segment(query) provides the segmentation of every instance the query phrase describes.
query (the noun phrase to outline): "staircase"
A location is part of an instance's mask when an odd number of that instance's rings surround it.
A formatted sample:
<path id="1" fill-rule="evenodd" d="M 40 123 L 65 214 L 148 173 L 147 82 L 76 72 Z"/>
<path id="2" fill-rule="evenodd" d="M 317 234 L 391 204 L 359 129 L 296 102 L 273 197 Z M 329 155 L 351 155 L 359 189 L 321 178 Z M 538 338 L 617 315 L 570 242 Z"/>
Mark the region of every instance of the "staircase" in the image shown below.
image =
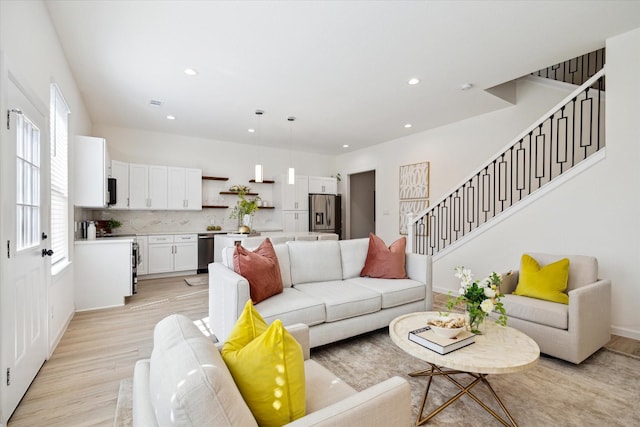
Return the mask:
<path id="1" fill-rule="evenodd" d="M 596 72 L 587 56 L 596 55 L 593 51 L 574 63 L 567 61 L 562 65 L 551 67 L 532 74 L 571 82 L 581 80 L 580 86 L 485 164 L 461 183 L 457 188 L 427 209 L 408 218 L 408 251 L 434 256 L 450 249 L 475 233 L 495 223 L 549 188 L 588 165 L 589 161 L 604 155 L 605 140 L 604 123 L 604 94 L 605 72 L 604 65 Z M 598 56 L 604 62 L 604 50 Z M 593 74 L 587 78 L 582 78 L 583 74 Z"/>

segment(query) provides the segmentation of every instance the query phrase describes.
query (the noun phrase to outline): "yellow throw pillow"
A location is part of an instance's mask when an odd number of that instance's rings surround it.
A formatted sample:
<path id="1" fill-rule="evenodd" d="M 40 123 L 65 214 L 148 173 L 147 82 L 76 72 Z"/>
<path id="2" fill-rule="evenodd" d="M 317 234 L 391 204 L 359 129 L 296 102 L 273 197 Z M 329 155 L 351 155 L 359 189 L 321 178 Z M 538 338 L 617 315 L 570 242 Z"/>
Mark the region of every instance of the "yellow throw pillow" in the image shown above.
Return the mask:
<path id="1" fill-rule="evenodd" d="M 262 318 L 249 301 L 221 351 L 222 356 L 247 405 L 260 426 L 282 426 L 305 415 L 305 383 L 304 360 L 301 346 L 283 326 L 281 320 L 275 320 L 268 328 Z M 263 330 L 254 337 L 253 333 Z"/>
<path id="2" fill-rule="evenodd" d="M 519 281 L 514 294 L 524 296 L 560 303 L 568 304 L 569 298 L 565 291 L 567 287 L 569 270 L 569 258 L 564 258 L 541 268 L 535 259 L 525 253 L 522 257 L 520 276 Z"/>

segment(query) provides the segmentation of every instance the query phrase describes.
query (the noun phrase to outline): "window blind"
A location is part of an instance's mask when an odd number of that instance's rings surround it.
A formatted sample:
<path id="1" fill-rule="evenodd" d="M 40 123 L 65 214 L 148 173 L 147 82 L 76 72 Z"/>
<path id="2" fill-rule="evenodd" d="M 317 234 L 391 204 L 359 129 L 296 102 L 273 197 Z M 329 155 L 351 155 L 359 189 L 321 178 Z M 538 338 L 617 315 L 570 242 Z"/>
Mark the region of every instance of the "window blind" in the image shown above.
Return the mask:
<path id="1" fill-rule="evenodd" d="M 57 85 L 51 84 L 51 110 L 50 114 L 51 128 L 51 231 L 51 248 L 54 252 L 51 259 L 52 265 L 69 260 L 69 214 L 68 191 L 68 116 L 70 112 L 66 102 Z"/>

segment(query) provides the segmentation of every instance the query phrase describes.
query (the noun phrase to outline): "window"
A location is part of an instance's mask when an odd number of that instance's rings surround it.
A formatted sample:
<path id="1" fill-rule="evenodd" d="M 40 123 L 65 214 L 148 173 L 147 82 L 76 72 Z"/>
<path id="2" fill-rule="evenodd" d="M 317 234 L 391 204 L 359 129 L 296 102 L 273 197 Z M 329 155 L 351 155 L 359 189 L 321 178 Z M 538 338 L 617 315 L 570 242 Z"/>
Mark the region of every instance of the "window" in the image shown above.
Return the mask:
<path id="1" fill-rule="evenodd" d="M 40 243 L 40 130 L 26 117 L 19 113 L 16 117 L 17 140 L 16 151 L 16 197 L 17 243 L 16 247 L 18 251 L 36 246 Z"/>
<path id="2" fill-rule="evenodd" d="M 69 109 L 57 85 L 51 84 L 51 106 L 50 110 L 51 134 L 51 248 L 54 252 L 51 259 L 52 265 L 58 264 L 63 265 L 68 261 L 69 253 L 69 214 L 68 191 L 68 119 Z"/>

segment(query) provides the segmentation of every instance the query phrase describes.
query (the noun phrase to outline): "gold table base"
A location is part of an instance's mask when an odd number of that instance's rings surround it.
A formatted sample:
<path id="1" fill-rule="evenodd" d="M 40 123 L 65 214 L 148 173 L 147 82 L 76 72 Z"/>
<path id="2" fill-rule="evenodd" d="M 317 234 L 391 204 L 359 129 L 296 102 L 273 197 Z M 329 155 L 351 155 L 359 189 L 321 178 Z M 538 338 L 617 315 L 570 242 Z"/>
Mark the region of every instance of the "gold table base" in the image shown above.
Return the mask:
<path id="1" fill-rule="evenodd" d="M 486 374 L 480 374 L 455 370 L 444 370 L 435 364 L 429 363 L 432 369 L 423 370 L 410 373 L 411 377 L 425 376 L 429 377 L 419 411 L 416 420 L 416 426 L 423 425 L 462 396 L 466 394 L 506 427 L 519 427 L 486 378 Z M 430 388 L 431 382 L 434 376 L 443 376 L 460 388 L 459 392 L 426 416 L 422 417 Z M 503 418 L 490 408 L 477 397 L 470 390 L 479 383 L 484 383 L 511 423 L 510 424 Z M 465 374 L 475 378 L 471 383 L 465 386 L 456 380 L 453 375 Z"/>

